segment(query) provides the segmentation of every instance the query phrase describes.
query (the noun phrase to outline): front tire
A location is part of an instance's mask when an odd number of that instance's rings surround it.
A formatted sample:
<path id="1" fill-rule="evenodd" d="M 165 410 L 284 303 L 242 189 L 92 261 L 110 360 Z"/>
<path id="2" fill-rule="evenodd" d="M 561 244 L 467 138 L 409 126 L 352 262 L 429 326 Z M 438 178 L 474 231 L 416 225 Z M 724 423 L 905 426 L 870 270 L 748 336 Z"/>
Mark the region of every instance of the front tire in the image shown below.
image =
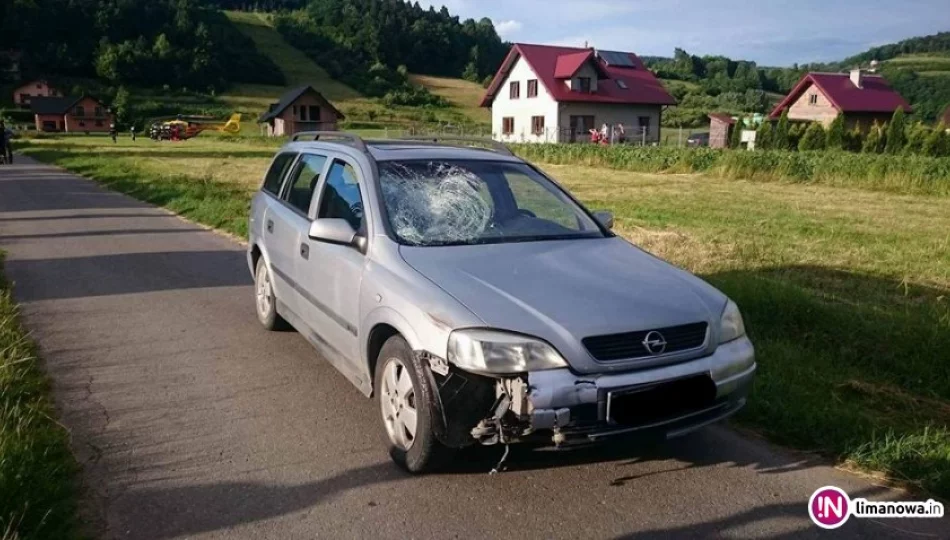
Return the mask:
<path id="1" fill-rule="evenodd" d="M 276 308 L 277 300 L 274 291 L 270 274 L 263 257 L 260 257 L 257 262 L 255 270 L 255 310 L 261 324 L 269 331 L 279 331 L 287 329 L 289 325 L 286 322 L 277 312 Z"/>
<path id="2" fill-rule="evenodd" d="M 382 418 L 384 439 L 389 447 L 390 456 L 396 464 L 411 473 L 419 474 L 433 471 L 445 462 L 453 452 L 437 440 L 433 428 L 434 401 L 436 388 L 432 388 L 424 371 L 427 367 L 417 360 L 408 343 L 399 335 L 387 339 L 377 358 L 375 378 L 375 387 Z"/>

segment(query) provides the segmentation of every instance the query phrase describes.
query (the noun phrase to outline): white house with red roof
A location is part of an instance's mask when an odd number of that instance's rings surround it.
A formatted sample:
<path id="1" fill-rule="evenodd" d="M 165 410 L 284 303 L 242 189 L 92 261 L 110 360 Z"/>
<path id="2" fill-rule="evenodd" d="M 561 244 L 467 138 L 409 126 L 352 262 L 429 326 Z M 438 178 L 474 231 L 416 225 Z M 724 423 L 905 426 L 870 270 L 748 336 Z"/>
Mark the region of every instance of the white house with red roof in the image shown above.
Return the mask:
<path id="1" fill-rule="evenodd" d="M 771 111 L 770 118 L 777 119 L 787 108 L 789 120 L 821 122 L 827 128 L 839 114 L 844 115 L 846 128 L 851 129 L 858 124 L 865 132 L 875 121 L 882 124 L 889 121 L 897 108 L 901 108 L 907 113 L 911 112 L 911 107 L 897 91 L 892 88 L 884 78 L 878 75 L 870 75 L 856 69 L 848 73 L 826 73 L 814 72 L 806 74 L 783 100 Z"/>
<path id="2" fill-rule="evenodd" d="M 519 43 L 513 46 L 491 83 L 481 104 L 491 108 L 493 138 L 503 142 L 568 142 L 589 140 L 589 131 L 608 123 L 613 135 L 619 134 L 620 125 L 629 141 L 650 143 L 659 141 L 661 116 L 664 107 L 677 104 L 675 100 L 635 54 L 626 52 L 600 51 L 593 49 L 524 44 Z"/>

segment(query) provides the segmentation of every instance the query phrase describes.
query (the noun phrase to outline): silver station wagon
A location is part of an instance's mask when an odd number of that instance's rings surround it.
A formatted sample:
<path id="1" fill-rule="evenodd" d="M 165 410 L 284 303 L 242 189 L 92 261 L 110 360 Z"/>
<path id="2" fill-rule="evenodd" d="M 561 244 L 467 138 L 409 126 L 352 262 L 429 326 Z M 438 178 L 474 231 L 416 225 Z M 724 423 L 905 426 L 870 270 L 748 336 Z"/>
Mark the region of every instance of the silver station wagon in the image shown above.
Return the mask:
<path id="1" fill-rule="evenodd" d="M 412 473 L 433 470 L 456 449 L 474 444 L 532 442 L 561 447 L 589 443 L 640 432 L 677 436 L 732 415 L 745 404 L 757 364 L 737 305 L 708 283 L 645 252 L 611 232 L 613 217 L 607 212 L 592 213 L 546 175 L 499 144 L 458 140 L 366 140 L 344 133 L 301 133 L 278 151 L 251 206 L 248 261 L 255 280 L 256 312 L 266 329 L 293 326 L 362 393 L 377 400 L 384 435 L 394 461 Z"/>

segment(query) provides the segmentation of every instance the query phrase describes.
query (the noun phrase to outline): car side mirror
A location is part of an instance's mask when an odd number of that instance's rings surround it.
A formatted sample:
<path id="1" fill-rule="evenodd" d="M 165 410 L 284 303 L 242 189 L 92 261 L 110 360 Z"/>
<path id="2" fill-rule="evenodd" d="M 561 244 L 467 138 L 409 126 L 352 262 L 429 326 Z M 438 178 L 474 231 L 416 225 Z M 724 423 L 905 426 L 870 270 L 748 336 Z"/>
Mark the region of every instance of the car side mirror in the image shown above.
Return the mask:
<path id="1" fill-rule="evenodd" d="M 592 214 L 598 222 L 604 227 L 609 230 L 612 230 L 614 225 L 614 217 L 611 211 L 602 210 L 600 211 L 596 211 Z"/>
<path id="2" fill-rule="evenodd" d="M 335 218 L 320 218 L 311 222 L 309 233 L 309 237 L 313 240 L 355 247 L 365 253 L 366 244 L 366 240 L 364 236 L 358 235 L 356 230 L 345 219 Z"/>

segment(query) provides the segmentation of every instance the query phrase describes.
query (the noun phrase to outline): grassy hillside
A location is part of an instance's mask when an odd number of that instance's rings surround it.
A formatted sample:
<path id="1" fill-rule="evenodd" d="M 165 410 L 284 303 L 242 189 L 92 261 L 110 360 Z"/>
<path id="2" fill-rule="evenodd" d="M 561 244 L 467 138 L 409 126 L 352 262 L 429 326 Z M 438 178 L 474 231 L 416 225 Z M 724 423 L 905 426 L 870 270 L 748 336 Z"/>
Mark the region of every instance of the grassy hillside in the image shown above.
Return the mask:
<path id="1" fill-rule="evenodd" d="M 485 94 L 485 89 L 482 85 L 462 79 L 458 79 L 423 75 L 410 75 L 410 81 L 426 88 L 431 92 L 444 98 L 461 110 L 474 121 L 486 123 L 490 122 L 490 109 L 481 107 L 480 103 Z"/>
<path id="2" fill-rule="evenodd" d="M 314 85 L 330 101 L 352 99 L 360 96 L 356 91 L 330 77 L 324 69 L 317 65 L 301 52 L 287 43 L 272 27 L 267 14 L 227 11 L 226 16 L 239 30 L 253 40 L 258 50 L 277 64 L 287 80 L 287 87 L 293 87 L 305 84 Z M 272 88 L 260 85 L 240 85 L 228 94 L 248 96 L 270 95 Z"/>

